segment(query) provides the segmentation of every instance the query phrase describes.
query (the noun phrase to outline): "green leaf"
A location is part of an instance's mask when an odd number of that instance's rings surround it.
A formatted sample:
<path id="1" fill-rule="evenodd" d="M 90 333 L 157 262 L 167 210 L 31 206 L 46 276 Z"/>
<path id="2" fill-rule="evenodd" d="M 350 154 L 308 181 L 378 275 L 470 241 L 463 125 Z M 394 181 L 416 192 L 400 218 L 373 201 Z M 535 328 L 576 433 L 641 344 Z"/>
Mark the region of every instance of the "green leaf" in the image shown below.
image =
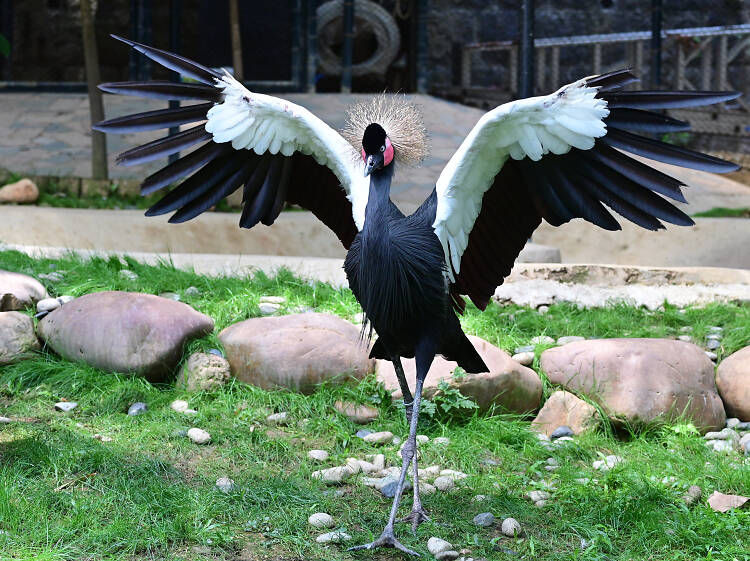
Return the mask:
<path id="1" fill-rule="evenodd" d="M 10 44 L 8 40 L 4 35 L 0 33 L 0 54 L 1 54 L 7 57 L 10 55 L 11 48 Z"/>

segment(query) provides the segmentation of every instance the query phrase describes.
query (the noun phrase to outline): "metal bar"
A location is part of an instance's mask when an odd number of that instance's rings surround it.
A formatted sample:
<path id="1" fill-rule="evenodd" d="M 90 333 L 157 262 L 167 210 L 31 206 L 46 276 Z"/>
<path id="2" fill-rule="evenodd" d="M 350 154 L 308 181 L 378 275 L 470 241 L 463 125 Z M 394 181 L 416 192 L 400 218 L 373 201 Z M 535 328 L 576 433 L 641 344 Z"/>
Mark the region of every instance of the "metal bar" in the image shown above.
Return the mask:
<path id="1" fill-rule="evenodd" d="M 642 75 L 644 52 L 644 41 L 636 41 L 634 44 L 634 69 L 637 77 Z"/>
<path id="2" fill-rule="evenodd" d="M 302 0 L 294 0 L 291 2 L 292 20 L 292 27 L 293 31 L 292 35 L 291 52 L 291 70 L 290 79 L 298 84 L 296 91 L 302 91 L 304 80 L 304 72 L 305 66 L 303 63 L 303 29 L 304 27 L 302 19 Z"/>
<path id="3" fill-rule="evenodd" d="M 718 59 L 717 63 L 718 69 L 718 89 L 731 89 L 727 77 L 727 66 L 728 60 L 727 56 L 728 40 L 729 39 L 725 36 L 720 37 Z"/>
<path id="4" fill-rule="evenodd" d="M 556 90 L 560 85 L 560 46 L 552 47 L 551 79 L 551 89 Z"/>
<path id="5" fill-rule="evenodd" d="M 341 89 L 342 93 L 350 93 L 352 82 L 352 72 L 351 68 L 352 64 L 353 42 L 354 30 L 354 0 L 343 0 L 343 41 L 342 64 Z"/>
<path id="6" fill-rule="evenodd" d="M 651 87 L 658 88 L 661 83 L 662 51 L 662 0 L 652 0 L 652 16 L 651 39 Z"/>
<path id="7" fill-rule="evenodd" d="M 542 48 L 537 50 L 536 57 L 537 55 L 537 60 L 535 61 L 536 71 L 536 87 L 537 91 L 545 91 L 545 81 L 547 70 L 545 62 L 546 56 L 546 49 Z"/>
<path id="8" fill-rule="evenodd" d="M 181 50 L 180 45 L 180 28 L 181 0 L 170 0 L 170 51 L 179 54 Z M 180 100 L 169 100 L 169 108 L 178 108 L 180 105 Z M 170 164 L 180 158 L 179 153 L 171 154 L 167 159 Z M 179 132 L 179 127 L 170 127 L 168 133 L 171 137 Z M 180 75 L 176 72 L 171 72 L 171 77 L 176 81 L 180 81 Z"/>
<path id="9" fill-rule="evenodd" d="M 427 21 L 429 9 L 428 0 L 416 0 L 416 9 L 412 17 L 415 18 L 415 27 L 417 52 L 416 53 L 416 91 L 420 93 L 427 93 L 429 86 L 429 70 L 430 66 L 429 61 L 429 44 L 427 26 Z"/>
<path id="10" fill-rule="evenodd" d="M 678 42 L 677 47 L 677 89 L 680 90 L 685 89 L 686 75 L 686 64 L 685 60 L 686 58 L 684 48 L 682 44 Z"/>
<path id="11" fill-rule="evenodd" d="M 534 14 L 535 0 L 522 0 L 521 9 L 520 57 L 520 61 L 518 79 L 518 94 L 519 98 L 532 97 L 534 89 L 533 79 L 534 75 Z"/>
<path id="12" fill-rule="evenodd" d="M 317 63 L 317 0 L 308 0 L 309 9 L 307 25 L 308 40 L 307 55 L 307 64 L 306 89 L 308 93 L 315 93 L 316 85 Z"/>
<path id="13" fill-rule="evenodd" d="M 461 54 L 461 86 L 464 88 L 469 88 L 471 83 L 471 51 L 464 48 Z"/>
<path id="14" fill-rule="evenodd" d="M 593 74 L 601 74 L 602 58 L 602 45 L 598 43 L 594 45 L 593 54 Z"/>
<path id="15" fill-rule="evenodd" d="M 704 90 L 711 90 L 712 63 L 713 61 L 711 45 L 710 44 L 713 40 L 713 38 L 705 38 L 704 41 L 708 44 L 704 47 L 701 59 L 701 88 Z"/>
<path id="16" fill-rule="evenodd" d="M 509 78 L 508 91 L 513 92 L 514 85 L 516 88 L 516 94 L 517 96 L 518 76 L 518 49 L 514 47 L 509 52 Z"/>

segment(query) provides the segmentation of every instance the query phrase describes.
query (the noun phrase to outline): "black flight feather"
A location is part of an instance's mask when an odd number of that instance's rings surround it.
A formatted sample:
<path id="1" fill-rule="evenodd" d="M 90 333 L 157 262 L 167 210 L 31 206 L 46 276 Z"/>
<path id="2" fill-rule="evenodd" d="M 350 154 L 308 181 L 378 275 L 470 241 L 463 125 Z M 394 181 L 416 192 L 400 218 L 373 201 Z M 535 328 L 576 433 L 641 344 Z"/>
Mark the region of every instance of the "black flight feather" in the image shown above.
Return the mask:
<path id="1" fill-rule="evenodd" d="M 736 99 L 740 96 L 741 92 L 688 91 L 687 91 L 629 91 L 608 93 L 597 96 L 606 100 L 609 108 L 662 109 L 692 107 L 715 104 Z"/>
<path id="2" fill-rule="evenodd" d="M 200 124 L 179 133 L 159 139 L 129 150 L 118 155 L 116 163 L 123 166 L 131 166 L 140 164 L 155 160 L 191 147 L 199 143 L 211 140 L 211 134 L 205 131 L 204 125 Z"/>
<path id="3" fill-rule="evenodd" d="M 177 126 L 188 123 L 204 120 L 207 112 L 214 104 L 210 102 L 171 109 L 163 109 L 139 113 L 102 121 L 91 127 L 95 130 L 108 133 L 129 133 L 147 131 Z"/>
<path id="4" fill-rule="evenodd" d="M 171 100 L 203 100 L 217 102 L 222 101 L 223 92 L 215 87 L 198 84 L 176 83 L 168 81 L 143 81 L 141 82 L 113 82 L 100 84 L 98 88 L 104 92 L 148 98 Z"/>
<path id="5" fill-rule="evenodd" d="M 608 116 L 604 119 L 604 123 L 610 128 L 617 128 L 648 133 L 661 133 L 685 131 L 690 129 L 689 123 L 682 121 L 660 114 L 638 109 L 624 108 L 616 108 L 611 110 Z"/>
<path id="6" fill-rule="evenodd" d="M 149 176 L 145 179 L 141 186 L 141 194 L 145 196 L 152 193 L 189 174 L 204 166 L 209 161 L 232 150 L 231 145 L 226 143 L 218 144 L 211 142 L 184 156 Z"/>

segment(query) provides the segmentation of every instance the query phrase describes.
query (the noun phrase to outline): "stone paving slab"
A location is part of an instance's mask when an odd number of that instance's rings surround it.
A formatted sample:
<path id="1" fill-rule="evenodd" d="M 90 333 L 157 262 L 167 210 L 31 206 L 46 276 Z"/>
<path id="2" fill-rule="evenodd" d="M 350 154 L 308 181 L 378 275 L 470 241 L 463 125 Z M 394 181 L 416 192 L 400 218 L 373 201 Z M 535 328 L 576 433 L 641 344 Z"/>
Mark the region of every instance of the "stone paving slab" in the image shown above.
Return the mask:
<path id="1" fill-rule="evenodd" d="M 88 100 L 85 94 L 59 93 L 0 93 L 0 166 L 17 172 L 41 175 L 70 175 L 90 178 L 90 140 Z M 394 200 L 406 211 L 410 211 L 423 201 L 432 189 L 444 165 L 482 114 L 482 110 L 423 95 L 408 95 L 423 113 L 430 140 L 430 153 L 421 167 L 397 172 L 392 191 Z M 688 212 L 697 212 L 718 206 L 733 207 L 750 207 L 750 188 L 730 180 L 701 172 L 682 170 L 659 164 L 659 168 L 671 173 L 693 187 L 685 192 L 691 203 Z M 336 129 L 343 128 L 346 106 L 371 98 L 370 94 L 281 94 L 287 99 L 306 107 Z M 114 161 L 117 154 L 136 145 L 160 137 L 162 131 L 107 136 L 111 178 L 143 178 L 162 166 L 164 162 L 125 168 L 115 166 Z M 105 95 L 105 114 L 107 118 L 165 107 L 167 102 L 139 99 L 134 97 Z"/>

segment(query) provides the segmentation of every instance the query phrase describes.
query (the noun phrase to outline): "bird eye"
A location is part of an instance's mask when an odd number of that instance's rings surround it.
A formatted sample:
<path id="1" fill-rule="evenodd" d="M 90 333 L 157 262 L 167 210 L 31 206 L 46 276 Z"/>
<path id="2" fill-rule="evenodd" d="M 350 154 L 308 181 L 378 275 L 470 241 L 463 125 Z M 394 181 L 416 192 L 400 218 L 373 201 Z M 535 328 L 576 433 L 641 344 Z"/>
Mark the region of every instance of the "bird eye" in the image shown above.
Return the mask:
<path id="1" fill-rule="evenodd" d="M 380 149 L 381 152 L 384 152 L 385 150 L 385 146 L 381 146 Z"/>

